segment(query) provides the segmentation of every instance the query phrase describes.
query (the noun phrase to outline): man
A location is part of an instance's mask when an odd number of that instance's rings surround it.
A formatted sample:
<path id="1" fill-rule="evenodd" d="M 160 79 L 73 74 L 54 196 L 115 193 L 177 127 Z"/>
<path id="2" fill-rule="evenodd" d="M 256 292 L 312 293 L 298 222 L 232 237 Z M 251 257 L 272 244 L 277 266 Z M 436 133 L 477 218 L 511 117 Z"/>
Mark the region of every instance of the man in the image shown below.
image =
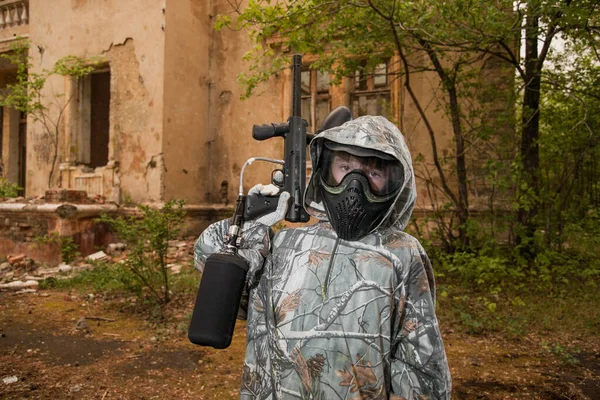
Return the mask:
<path id="1" fill-rule="evenodd" d="M 246 354 L 240 395 L 242 399 L 450 399 L 451 380 L 435 312 L 435 289 L 431 264 L 418 240 L 402 231 L 409 221 L 416 197 L 413 168 L 410 155 L 400 131 L 384 117 L 364 116 L 319 133 L 311 142 L 310 150 L 314 173 L 308 183 L 304 201 L 307 212 L 320 221 L 310 226 L 282 230 L 275 235 L 264 223 L 271 226 L 277 218 L 269 218 L 245 224 L 245 249 L 239 252 L 251 265 L 248 277 L 249 299 Z M 196 245 L 195 260 L 200 269 L 209 254 L 220 250 L 230 221 L 220 221 L 203 232 Z M 270 188 L 259 185 L 258 190 L 265 192 Z"/>

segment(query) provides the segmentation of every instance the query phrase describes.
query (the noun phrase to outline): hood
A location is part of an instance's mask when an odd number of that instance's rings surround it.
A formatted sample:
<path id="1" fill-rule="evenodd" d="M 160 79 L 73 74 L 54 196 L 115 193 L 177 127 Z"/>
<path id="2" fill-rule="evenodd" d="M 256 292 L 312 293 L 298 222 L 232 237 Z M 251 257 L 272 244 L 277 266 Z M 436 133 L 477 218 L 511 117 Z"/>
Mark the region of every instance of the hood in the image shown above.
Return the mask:
<path id="1" fill-rule="evenodd" d="M 304 198 L 304 206 L 310 215 L 320 220 L 327 220 L 327 216 L 317 190 L 318 181 L 315 177 L 325 139 L 339 144 L 357 146 L 369 150 L 376 150 L 387 154 L 400 162 L 404 170 L 404 182 L 395 201 L 388 211 L 386 217 L 376 230 L 388 229 L 392 227 L 403 230 L 409 222 L 416 199 L 416 191 L 414 173 L 411 157 L 401 132 L 395 125 L 382 116 L 362 116 L 338 126 L 321 132 L 310 142 L 310 153 L 313 173 L 308 182 Z"/>

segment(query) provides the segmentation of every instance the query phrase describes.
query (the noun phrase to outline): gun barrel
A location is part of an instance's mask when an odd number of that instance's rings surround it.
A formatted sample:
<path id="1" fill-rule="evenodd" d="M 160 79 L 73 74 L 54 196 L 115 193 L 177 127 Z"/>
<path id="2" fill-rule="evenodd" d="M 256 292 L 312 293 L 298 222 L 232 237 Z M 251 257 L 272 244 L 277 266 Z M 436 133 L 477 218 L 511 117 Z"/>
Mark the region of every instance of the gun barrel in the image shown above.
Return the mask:
<path id="1" fill-rule="evenodd" d="M 296 53 L 293 57 L 292 71 L 293 75 L 292 96 L 292 102 L 291 117 L 301 117 L 301 82 L 302 60 L 302 56 Z"/>
<path id="2" fill-rule="evenodd" d="M 306 222 L 310 219 L 303 206 L 303 200 L 306 181 L 306 147 L 307 143 L 306 132 L 306 123 L 301 116 L 301 80 L 302 56 L 298 54 L 293 56 L 292 75 L 292 109 L 291 115 L 288 121 L 289 127 L 289 131 L 285 137 L 284 149 L 285 155 L 285 163 L 284 167 L 285 181 L 285 190 L 289 192 L 293 201 L 286 216 L 286 220 L 292 222 Z"/>

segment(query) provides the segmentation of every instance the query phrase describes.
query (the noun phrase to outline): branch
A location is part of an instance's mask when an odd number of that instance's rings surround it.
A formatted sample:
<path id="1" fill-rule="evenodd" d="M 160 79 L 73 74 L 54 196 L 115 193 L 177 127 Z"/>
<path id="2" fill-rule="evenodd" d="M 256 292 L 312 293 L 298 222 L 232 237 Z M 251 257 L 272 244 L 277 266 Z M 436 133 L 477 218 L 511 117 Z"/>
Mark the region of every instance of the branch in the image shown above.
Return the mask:
<path id="1" fill-rule="evenodd" d="M 394 37 L 394 41 L 405 70 L 405 81 L 404 85 L 407 90 L 425 125 L 430 137 L 434 162 L 436 168 L 440 177 L 445 192 L 451 199 L 455 205 L 459 203 L 451 189 L 448 186 L 444 172 L 439 161 L 435 134 L 427 116 L 424 111 L 410 84 L 410 79 L 409 64 L 400 41 L 396 27 L 396 25 L 392 18 L 385 16 L 380 10 L 373 6 L 374 11 L 380 15 L 382 19 L 388 21 Z M 369 4 L 372 4 L 372 0 L 369 0 Z"/>

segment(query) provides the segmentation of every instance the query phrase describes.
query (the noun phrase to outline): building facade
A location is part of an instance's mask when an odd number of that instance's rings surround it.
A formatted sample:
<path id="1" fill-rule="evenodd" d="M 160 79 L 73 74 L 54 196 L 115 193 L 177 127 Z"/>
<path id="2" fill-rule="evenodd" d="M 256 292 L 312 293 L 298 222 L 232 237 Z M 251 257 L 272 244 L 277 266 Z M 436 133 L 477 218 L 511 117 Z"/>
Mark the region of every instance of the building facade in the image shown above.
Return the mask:
<path id="1" fill-rule="evenodd" d="M 22 186 L 26 196 L 41 196 L 48 188 L 68 188 L 86 190 L 90 196 L 98 196 L 117 203 L 162 202 L 177 198 L 190 204 L 213 205 L 231 204 L 235 201 L 241 167 L 248 158 L 255 156 L 282 157 L 283 142 L 278 139 L 258 143 L 251 136 L 251 125 L 286 121 L 289 115 L 291 82 L 289 71 L 274 77 L 247 100 L 240 100 L 241 89 L 235 78 L 245 67 L 241 58 L 251 47 L 244 33 L 227 30 L 214 31 L 213 23 L 217 14 L 230 12 L 228 2 L 220 0 L 52 0 L 0 0 L 0 52 L 8 52 L 16 39 L 25 37 L 30 43 L 31 74 L 51 69 L 57 61 L 68 56 L 99 57 L 103 60 L 93 73 L 81 79 L 52 75 L 44 88 L 44 100 L 53 118 L 60 119 L 56 143 L 50 141 L 43 122 L 12 109 L 2 109 L 2 173 L 5 178 Z M 413 153 L 427 156 L 432 152 L 427 135 L 413 104 L 404 97 L 401 79 L 391 79 L 400 63 L 392 58 L 369 75 L 357 74 L 344 80 L 340 86 L 330 86 L 328 74 L 306 69 L 302 74 L 302 111 L 309 124 L 309 131 L 314 131 L 330 110 L 340 105 L 350 106 L 355 115 L 383 113 L 399 124 Z M 412 85 L 424 104 L 432 104 L 438 83 L 430 73 L 414 75 Z M 431 120 L 438 135 L 437 148 L 449 148 L 452 144 L 451 126 L 444 116 L 433 113 Z M 267 181 L 273 166 L 258 163 L 247 170 L 244 187 Z M 0 64 L 0 87 L 15 78 L 16 67 L 3 60 Z M 57 156 L 55 170 L 51 168 L 54 152 Z M 419 195 L 428 196 L 424 189 Z"/>

